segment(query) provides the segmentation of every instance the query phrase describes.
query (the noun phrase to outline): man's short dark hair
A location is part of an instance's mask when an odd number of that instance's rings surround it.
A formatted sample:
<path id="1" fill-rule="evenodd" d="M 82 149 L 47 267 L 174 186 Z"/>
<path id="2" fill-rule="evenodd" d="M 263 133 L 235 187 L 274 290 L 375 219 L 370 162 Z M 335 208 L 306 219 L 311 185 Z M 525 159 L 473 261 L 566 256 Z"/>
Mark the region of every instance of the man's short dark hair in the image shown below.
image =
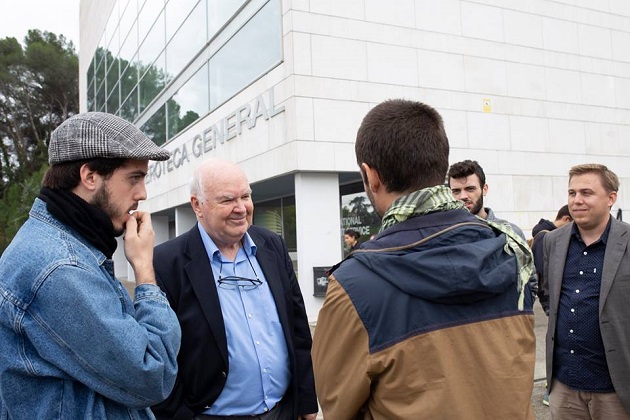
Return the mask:
<path id="1" fill-rule="evenodd" d="M 81 160 L 61 163 L 51 166 L 46 172 L 42 181 L 42 187 L 53 189 L 70 190 L 76 187 L 80 181 L 80 167 L 85 164 L 92 170 L 107 179 L 112 175 L 115 170 L 123 166 L 127 163 L 128 159 L 118 158 L 97 158 L 95 159 Z"/>
<path id="2" fill-rule="evenodd" d="M 356 231 L 352 229 L 347 229 L 344 231 L 344 235 L 348 235 L 352 237 L 354 237 L 355 240 L 358 240 L 360 236 L 360 234 Z"/>
<path id="3" fill-rule="evenodd" d="M 447 182 L 452 178 L 456 179 L 463 178 L 467 177 L 471 175 L 477 175 L 480 182 L 480 187 L 484 188 L 483 187 L 486 183 L 486 179 L 485 174 L 482 168 L 477 161 L 469 160 L 465 160 L 460 162 L 455 163 L 449 168 L 448 173 L 448 177 Z"/>
<path id="4" fill-rule="evenodd" d="M 384 101 L 371 109 L 364 118 L 357 134 L 355 150 L 358 165 L 365 163 L 377 171 L 387 192 L 407 192 L 442 184 L 448 164 L 449 146 L 441 115 L 433 108 L 423 103 L 400 99 Z"/>
<path id="5" fill-rule="evenodd" d="M 561 219 L 566 216 L 572 217 L 571 216 L 569 210 L 568 205 L 563 205 L 558 211 L 555 219 L 556 221 Z"/>

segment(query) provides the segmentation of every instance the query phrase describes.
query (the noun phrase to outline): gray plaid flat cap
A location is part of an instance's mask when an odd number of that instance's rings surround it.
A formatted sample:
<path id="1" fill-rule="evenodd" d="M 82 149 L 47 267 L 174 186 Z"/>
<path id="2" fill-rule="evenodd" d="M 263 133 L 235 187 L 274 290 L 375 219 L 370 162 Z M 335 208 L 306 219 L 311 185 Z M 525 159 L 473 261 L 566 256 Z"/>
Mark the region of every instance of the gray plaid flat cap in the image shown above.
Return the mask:
<path id="1" fill-rule="evenodd" d="M 170 152 L 158 146 L 141 131 L 128 121 L 114 115 L 100 112 L 88 112 L 72 116 L 55 129 L 51 136 L 49 147 L 49 165 L 54 165 L 65 162 L 96 158 L 116 158 L 163 161 L 169 159 Z"/>

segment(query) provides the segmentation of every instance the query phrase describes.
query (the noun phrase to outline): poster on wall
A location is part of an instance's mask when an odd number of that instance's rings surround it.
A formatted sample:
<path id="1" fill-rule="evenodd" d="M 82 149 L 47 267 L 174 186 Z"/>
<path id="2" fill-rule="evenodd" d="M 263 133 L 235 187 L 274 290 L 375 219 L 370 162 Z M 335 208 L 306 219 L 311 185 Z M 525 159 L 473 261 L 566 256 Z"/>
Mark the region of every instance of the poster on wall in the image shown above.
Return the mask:
<path id="1" fill-rule="evenodd" d="M 380 220 L 376 214 L 370 201 L 365 192 L 349 194 L 341 196 L 341 212 L 342 216 L 341 223 L 341 237 L 343 241 L 344 255 L 346 255 L 362 243 L 368 240 L 377 233 L 380 227 Z"/>
<path id="2" fill-rule="evenodd" d="M 313 273 L 314 291 L 313 296 L 318 297 L 325 297 L 327 289 L 328 283 L 328 272 L 332 267 L 328 266 L 326 267 L 313 267 Z"/>

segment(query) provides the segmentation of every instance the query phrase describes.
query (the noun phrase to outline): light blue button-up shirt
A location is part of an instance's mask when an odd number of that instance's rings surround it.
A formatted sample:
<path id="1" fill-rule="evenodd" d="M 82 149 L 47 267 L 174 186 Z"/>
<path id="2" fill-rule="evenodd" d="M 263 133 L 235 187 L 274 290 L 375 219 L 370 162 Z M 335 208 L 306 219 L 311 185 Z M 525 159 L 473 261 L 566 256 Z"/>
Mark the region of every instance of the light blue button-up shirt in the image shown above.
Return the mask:
<path id="1" fill-rule="evenodd" d="M 273 297 L 265 276 L 256 258 L 256 246 L 246 232 L 234 262 L 223 257 L 215 244 L 202 227 L 198 225 L 204 245 L 210 260 L 224 320 L 228 346 L 229 370 L 225 386 L 214 404 L 203 413 L 213 415 L 242 415 L 261 414 L 273 408 L 283 397 L 290 383 L 289 357 L 284 336 Z M 262 281 L 262 285 L 250 290 L 244 290 L 240 287 L 226 288 L 218 287 L 219 274 L 224 278 L 228 276 L 238 276 L 250 279 L 258 279 Z"/>

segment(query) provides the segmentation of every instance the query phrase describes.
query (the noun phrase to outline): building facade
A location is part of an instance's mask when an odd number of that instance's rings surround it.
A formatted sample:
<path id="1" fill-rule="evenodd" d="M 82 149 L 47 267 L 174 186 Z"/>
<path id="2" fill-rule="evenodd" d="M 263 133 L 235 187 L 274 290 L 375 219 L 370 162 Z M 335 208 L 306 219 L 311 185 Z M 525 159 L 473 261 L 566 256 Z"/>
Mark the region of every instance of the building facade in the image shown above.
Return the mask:
<path id="1" fill-rule="evenodd" d="M 173 153 L 169 162 L 151 162 L 147 179 L 148 200 L 140 206 L 151 212 L 159 243 L 189 230 L 196 222 L 189 204 L 189 180 L 195 167 L 209 156 L 235 160 L 246 172 L 252 184 L 256 223 L 283 235 L 290 249 L 311 321 L 315 321 L 323 300 L 323 270 L 343 258 L 342 230 L 354 227 L 367 240 L 379 224 L 364 193 L 354 154 L 354 141 L 360 121 L 372 106 L 388 98 L 406 98 L 429 103 L 442 113 L 451 145 L 451 162 L 474 158 L 484 167 L 490 189 L 485 201 L 498 215 L 519 225 L 527 233 L 540 217 L 551 218 L 566 201 L 567 171 L 571 165 L 589 162 L 605 163 L 621 177 L 622 185 L 615 211 L 621 209 L 630 189 L 630 4 L 625 0 L 400 0 L 393 3 L 380 0 L 82 0 L 80 10 L 80 87 L 82 111 L 105 111 L 125 117 Z M 115 256 L 118 276 L 126 279 L 130 273 L 120 249 Z"/>

